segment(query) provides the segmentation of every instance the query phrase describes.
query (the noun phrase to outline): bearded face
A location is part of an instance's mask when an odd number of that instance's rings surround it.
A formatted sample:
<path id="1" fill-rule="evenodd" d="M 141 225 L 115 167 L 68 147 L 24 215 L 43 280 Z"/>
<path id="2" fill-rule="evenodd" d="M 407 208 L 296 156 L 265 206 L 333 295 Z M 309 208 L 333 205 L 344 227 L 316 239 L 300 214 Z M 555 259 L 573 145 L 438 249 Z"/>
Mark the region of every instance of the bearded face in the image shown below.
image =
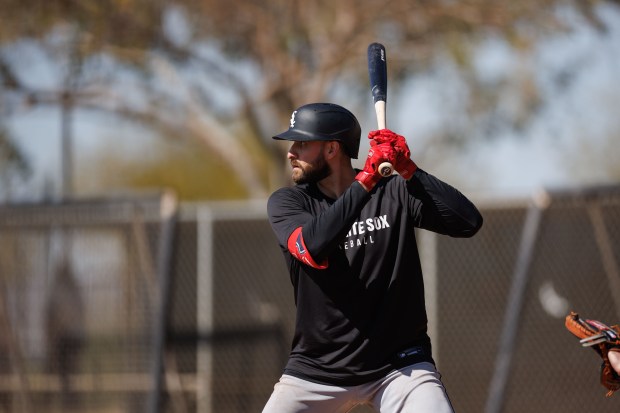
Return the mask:
<path id="1" fill-rule="evenodd" d="M 331 169 L 326 161 L 323 149 L 326 143 L 315 141 L 309 142 L 296 142 L 292 145 L 288 155 L 292 168 L 292 179 L 296 184 L 315 183 L 325 178 L 331 174 Z"/>

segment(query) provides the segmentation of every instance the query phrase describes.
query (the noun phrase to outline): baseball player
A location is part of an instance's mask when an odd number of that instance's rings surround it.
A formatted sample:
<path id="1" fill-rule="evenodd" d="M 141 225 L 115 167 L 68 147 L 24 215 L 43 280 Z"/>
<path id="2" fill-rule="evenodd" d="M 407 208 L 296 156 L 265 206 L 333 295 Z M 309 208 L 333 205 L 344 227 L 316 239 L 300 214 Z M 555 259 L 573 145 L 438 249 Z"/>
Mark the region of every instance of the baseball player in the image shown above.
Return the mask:
<path id="1" fill-rule="evenodd" d="M 482 225 L 482 217 L 474 205 L 457 190 L 417 167 L 410 157 L 410 151 L 404 138 L 386 129 L 370 132 L 371 146 L 363 171 L 352 168 L 351 159 L 357 158 L 361 132 L 359 123 L 351 112 L 337 104 L 311 103 L 292 112 L 289 129 L 273 138 L 292 142 L 287 156 L 292 168 L 292 178 L 296 185 L 276 190 L 267 201 L 269 219 L 283 253 L 293 286 L 297 310 L 295 331 L 289 358 L 282 375 L 264 409 L 265 413 L 322 412 L 346 412 L 359 404 L 368 404 L 378 412 L 449 413 L 453 410 L 433 360 L 427 328 L 423 281 L 414 228 L 420 228 L 455 237 L 472 237 Z M 376 170 L 383 161 L 390 161 L 399 174 L 383 178 Z"/>

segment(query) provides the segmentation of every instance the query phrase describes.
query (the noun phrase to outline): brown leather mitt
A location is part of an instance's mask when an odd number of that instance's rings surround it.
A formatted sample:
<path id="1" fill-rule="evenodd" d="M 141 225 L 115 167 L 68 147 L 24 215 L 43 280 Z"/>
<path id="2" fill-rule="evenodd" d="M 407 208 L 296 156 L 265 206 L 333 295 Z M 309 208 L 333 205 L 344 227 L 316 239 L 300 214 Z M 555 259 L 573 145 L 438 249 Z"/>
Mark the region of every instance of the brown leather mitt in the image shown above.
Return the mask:
<path id="1" fill-rule="evenodd" d="M 565 326 L 571 333 L 580 339 L 580 343 L 585 347 L 590 347 L 597 352 L 603 361 L 601 368 L 601 384 L 608 389 L 607 397 L 611 396 L 614 392 L 620 389 L 620 377 L 613 368 L 610 363 L 608 356 L 610 349 L 620 347 L 620 327 L 617 325 L 610 327 L 599 321 L 580 318 L 577 313 L 572 312 L 565 318 Z"/>

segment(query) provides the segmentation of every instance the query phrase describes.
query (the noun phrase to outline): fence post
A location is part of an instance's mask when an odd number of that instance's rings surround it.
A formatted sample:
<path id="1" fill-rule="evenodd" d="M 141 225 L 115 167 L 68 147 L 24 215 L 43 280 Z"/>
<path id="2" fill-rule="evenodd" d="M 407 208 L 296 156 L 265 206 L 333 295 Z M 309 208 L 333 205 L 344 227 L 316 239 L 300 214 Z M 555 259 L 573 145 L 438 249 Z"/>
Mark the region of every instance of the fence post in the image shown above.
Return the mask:
<path id="1" fill-rule="evenodd" d="M 529 270 L 535 250 L 540 225 L 543 213 L 550 203 L 550 198 L 546 192 L 542 192 L 533 198 L 525 220 L 511 285 L 508 295 L 508 300 L 503 320 L 494 370 L 490 383 L 485 411 L 487 413 L 501 413 L 505 397 L 505 389 L 508 381 L 515 344 L 524 297 L 529 279 Z"/>
<path id="2" fill-rule="evenodd" d="M 161 223 L 161 231 L 160 242 L 158 246 L 157 265 L 157 287 L 155 314 L 155 321 L 153 325 L 154 355 L 151 377 L 153 381 L 152 388 L 147 404 L 147 413 L 159 413 L 161 408 L 161 399 L 163 388 L 164 358 L 165 344 L 168 316 L 168 309 L 170 294 L 170 269 L 172 257 L 174 236 L 178 206 L 176 195 L 172 191 L 167 191 L 162 194 L 160 211 Z"/>

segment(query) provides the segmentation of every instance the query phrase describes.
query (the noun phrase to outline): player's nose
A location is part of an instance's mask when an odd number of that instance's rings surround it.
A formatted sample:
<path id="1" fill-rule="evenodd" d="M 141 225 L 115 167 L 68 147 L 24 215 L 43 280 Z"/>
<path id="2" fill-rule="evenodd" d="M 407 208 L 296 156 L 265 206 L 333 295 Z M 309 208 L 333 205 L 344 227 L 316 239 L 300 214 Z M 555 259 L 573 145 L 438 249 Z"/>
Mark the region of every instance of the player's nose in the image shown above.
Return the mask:
<path id="1" fill-rule="evenodd" d="M 298 156 L 295 143 L 289 148 L 287 155 L 287 159 L 292 160 L 292 159 L 296 159 Z"/>

